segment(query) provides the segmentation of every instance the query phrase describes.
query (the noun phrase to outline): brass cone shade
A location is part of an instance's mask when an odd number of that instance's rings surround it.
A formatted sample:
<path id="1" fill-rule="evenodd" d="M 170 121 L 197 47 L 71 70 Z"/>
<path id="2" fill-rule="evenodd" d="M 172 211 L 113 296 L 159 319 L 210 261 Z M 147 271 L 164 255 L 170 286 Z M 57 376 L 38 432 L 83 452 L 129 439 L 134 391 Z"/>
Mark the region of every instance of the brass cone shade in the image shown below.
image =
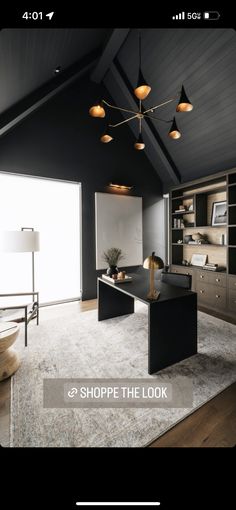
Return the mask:
<path id="1" fill-rule="evenodd" d="M 103 106 L 102 103 L 98 103 L 94 105 L 89 109 L 89 113 L 92 117 L 103 118 L 105 117 L 105 111 Z"/>
<path id="2" fill-rule="evenodd" d="M 141 133 L 140 133 L 138 138 L 134 144 L 134 146 L 136 150 L 143 150 L 145 147 L 145 143 L 144 145 L 143 139 Z"/>
<path id="3" fill-rule="evenodd" d="M 151 90 L 151 87 L 147 84 L 146 83 L 142 73 L 141 69 L 139 69 L 139 74 L 137 86 L 134 90 L 134 93 L 137 98 L 141 100 L 144 100 L 149 94 Z"/>
<path id="4" fill-rule="evenodd" d="M 181 94 L 179 102 L 176 108 L 176 111 L 179 112 L 187 112 L 192 110 L 193 108 L 193 106 L 189 100 L 187 96 L 183 85 L 182 87 Z"/>
<path id="5" fill-rule="evenodd" d="M 174 117 L 172 125 L 168 134 L 169 134 L 169 136 L 173 139 L 179 139 L 181 136 L 181 134 L 177 126 L 177 124 L 175 119 Z"/>

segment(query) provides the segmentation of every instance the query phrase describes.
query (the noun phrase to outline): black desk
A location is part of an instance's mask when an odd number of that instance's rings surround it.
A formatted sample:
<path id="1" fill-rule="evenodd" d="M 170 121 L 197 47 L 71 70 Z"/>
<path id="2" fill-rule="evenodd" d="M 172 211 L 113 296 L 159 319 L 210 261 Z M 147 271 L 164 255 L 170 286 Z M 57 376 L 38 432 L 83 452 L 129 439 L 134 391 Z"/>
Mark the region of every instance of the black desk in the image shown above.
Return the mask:
<path id="1" fill-rule="evenodd" d="M 134 300 L 137 299 L 148 305 L 148 373 L 152 374 L 162 369 L 197 353 L 197 293 L 180 288 L 168 285 L 159 281 L 155 283 L 156 287 L 160 292 L 160 298 L 156 301 L 150 301 L 146 298 L 149 284 L 147 273 L 146 278 L 143 276 L 132 275 L 134 279 L 130 282 L 118 284 L 113 284 L 100 277 L 98 280 L 98 319 L 99 321 L 123 315 L 134 313 Z"/>

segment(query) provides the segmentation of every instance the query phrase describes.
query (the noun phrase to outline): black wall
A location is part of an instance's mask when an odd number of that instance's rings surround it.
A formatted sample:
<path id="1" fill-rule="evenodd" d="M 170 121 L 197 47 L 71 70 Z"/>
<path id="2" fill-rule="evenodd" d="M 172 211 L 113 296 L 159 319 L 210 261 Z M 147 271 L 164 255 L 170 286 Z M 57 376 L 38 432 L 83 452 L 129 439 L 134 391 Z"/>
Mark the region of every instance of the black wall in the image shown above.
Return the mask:
<path id="1" fill-rule="evenodd" d="M 98 97 L 98 86 L 90 82 L 88 78 L 84 78 L 66 89 L 43 106 L 0 140 L 0 171 L 78 181 L 82 183 L 82 213 L 83 275 L 83 300 L 96 297 L 95 242 L 95 224 L 94 195 L 95 191 L 107 192 L 107 184 L 111 181 L 134 184 L 132 195 L 143 196 L 143 210 L 144 258 L 156 249 L 157 254 L 164 258 L 164 235 L 163 204 L 161 188 L 161 184 L 155 172 L 147 160 L 144 152 L 136 151 L 133 147 L 134 139 L 129 129 L 126 125 L 113 131 L 118 139 L 108 144 L 99 143 L 99 136 L 104 129 L 106 120 L 94 119 L 88 115 L 88 109 Z M 110 99 L 106 91 L 99 90 L 104 98 Z"/>

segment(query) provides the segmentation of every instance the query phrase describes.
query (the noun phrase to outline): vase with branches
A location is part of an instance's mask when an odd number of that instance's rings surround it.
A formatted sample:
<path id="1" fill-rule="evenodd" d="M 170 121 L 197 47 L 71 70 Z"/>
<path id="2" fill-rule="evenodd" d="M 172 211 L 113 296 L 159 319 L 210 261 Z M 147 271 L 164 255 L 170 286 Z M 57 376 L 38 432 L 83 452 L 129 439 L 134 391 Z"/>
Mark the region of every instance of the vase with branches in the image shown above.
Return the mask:
<path id="1" fill-rule="evenodd" d="M 111 276 L 114 274 L 118 274 L 119 271 L 117 266 L 118 262 L 124 258 L 124 254 L 123 254 L 121 249 L 115 247 L 111 247 L 103 253 L 103 257 L 109 266 L 107 270 L 107 275 Z"/>

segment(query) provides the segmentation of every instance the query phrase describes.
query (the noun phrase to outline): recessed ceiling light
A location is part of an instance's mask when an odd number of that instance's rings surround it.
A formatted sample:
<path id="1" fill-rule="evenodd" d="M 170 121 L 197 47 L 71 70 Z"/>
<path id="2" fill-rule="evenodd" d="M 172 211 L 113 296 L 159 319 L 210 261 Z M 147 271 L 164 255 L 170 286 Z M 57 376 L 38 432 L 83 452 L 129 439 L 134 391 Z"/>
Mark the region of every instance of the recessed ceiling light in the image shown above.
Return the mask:
<path id="1" fill-rule="evenodd" d="M 62 71 L 62 67 L 61 66 L 57 66 L 54 70 L 54 74 L 58 74 Z"/>

